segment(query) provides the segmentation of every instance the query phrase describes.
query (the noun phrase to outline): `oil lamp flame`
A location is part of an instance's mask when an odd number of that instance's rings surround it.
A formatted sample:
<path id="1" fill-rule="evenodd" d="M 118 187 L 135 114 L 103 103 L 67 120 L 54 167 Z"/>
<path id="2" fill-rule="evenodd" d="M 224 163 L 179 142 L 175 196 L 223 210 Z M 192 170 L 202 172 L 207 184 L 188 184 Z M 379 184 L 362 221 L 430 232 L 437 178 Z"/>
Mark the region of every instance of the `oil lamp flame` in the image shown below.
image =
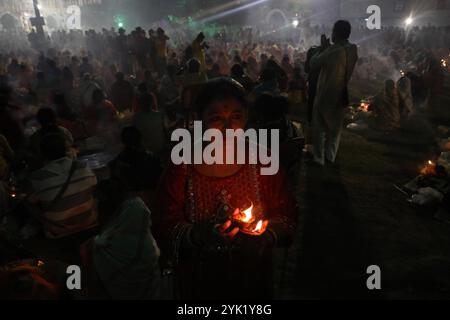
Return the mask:
<path id="1" fill-rule="evenodd" d="M 252 218 L 253 202 L 250 207 L 242 211 L 242 212 L 244 215 L 244 216 L 241 220 L 244 222 L 250 222 L 250 221 Z"/>
<path id="2" fill-rule="evenodd" d="M 368 112 L 369 110 L 369 104 L 367 102 L 363 101 L 360 104 L 360 110 L 364 112 Z"/>
<path id="3" fill-rule="evenodd" d="M 433 161 L 429 160 L 425 163 L 425 164 L 423 168 L 420 171 L 421 174 L 424 175 L 435 175 L 436 173 L 436 165 Z"/>
<path id="4" fill-rule="evenodd" d="M 262 229 L 263 221 L 261 220 L 259 220 L 256 226 L 253 231 L 254 232 L 260 232 Z"/>

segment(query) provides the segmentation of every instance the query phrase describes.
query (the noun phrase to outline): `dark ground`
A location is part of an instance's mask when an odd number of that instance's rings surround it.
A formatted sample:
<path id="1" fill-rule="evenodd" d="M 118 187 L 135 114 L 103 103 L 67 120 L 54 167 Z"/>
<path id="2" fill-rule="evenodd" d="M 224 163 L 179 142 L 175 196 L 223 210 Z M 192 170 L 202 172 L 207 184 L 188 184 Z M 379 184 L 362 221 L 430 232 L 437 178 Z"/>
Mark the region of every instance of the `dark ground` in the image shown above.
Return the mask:
<path id="1" fill-rule="evenodd" d="M 425 299 L 450 298 L 450 225 L 433 219 L 432 212 L 428 214 L 420 213 L 406 201 L 407 197 L 394 188 L 393 184 L 402 185 L 418 175 L 420 166 L 427 157 L 425 150 L 418 150 L 416 146 L 403 146 L 368 141 L 360 136 L 345 131 L 342 141 L 337 166 L 333 168 L 318 169 L 303 162 L 300 172 L 297 194 L 301 209 L 301 226 L 294 244 L 288 251 L 281 250 L 276 254 L 277 270 L 277 297 L 283 299 L 314 299 L 321 298 L 344 299 L 348 298 L 377 299 Z M 367 290 L 366 281 L 369 276 L 366 272 L 367 267 L 374 264 L 381 268 L 381 290 Z"/>
<path id="2" fill-rule="evenodd" d="M 432 213 L 420 213 L 406 201 L 408 197 L 394 188 L 393 184 L 402 185 L 418 175 L 420 167 L 428 157 L 426 150 L 419 150 L 417 145 L 403 146 L 369 141 L 361 136 L 346 132 L 343 137 L 336 167 L 321 169 L 312 167 L 303 160 L 297 178 L 297 196 L 300 206 L 300 227 L 293 245 L 289 250 L 277 250 L 275 259 L 276 265 L 276 297 L 282 299 L 318 299 L 322 298 L 339 299 L 353 298 L 370 299 L 450 299 L 450 225 L 434 219 Z M 378 265 L 381 269 L 381 290 L 368 290 L 366 286 L 367 275 L 366 270 L 369 265 Z M 36 242 L 35 247 L 43 246 Z"/>

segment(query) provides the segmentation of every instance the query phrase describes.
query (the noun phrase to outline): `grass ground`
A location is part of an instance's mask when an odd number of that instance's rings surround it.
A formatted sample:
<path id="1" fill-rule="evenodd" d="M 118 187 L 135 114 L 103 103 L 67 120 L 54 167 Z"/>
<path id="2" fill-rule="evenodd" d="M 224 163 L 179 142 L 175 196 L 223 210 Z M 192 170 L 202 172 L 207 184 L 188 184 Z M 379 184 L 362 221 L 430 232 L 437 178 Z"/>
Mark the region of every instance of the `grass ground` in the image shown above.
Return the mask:
<path id="1" fill-rule="evenodd" d="M 406 196 L 394 188 L 393 184 L 402 185 L 417 175 L 421 164 L 426 158 L 426 151 L 417 149 L 413 146 L 404 147 L 368 141 L 363 137 L 345 131 L 342 141 L 337 167 L 321 169 L 302 164 L 297 195 L 301 205 L 301 226 L 294 244 L 287 254 L 282 250 L 276 254 L 278 289 L 278 297 L 287 299 L 306 298 L 310 299 L 323 298 L 343 299 L 347 298 L 408 299 L 450 298 L 450 225 L 433 219 L 431 214 L 419 214 L 406 200 Z M 367 267 L 374 264 L 381 268 L 381 290 L 367 290 L 366 281 L 369 276 L 366 272 Z"/>

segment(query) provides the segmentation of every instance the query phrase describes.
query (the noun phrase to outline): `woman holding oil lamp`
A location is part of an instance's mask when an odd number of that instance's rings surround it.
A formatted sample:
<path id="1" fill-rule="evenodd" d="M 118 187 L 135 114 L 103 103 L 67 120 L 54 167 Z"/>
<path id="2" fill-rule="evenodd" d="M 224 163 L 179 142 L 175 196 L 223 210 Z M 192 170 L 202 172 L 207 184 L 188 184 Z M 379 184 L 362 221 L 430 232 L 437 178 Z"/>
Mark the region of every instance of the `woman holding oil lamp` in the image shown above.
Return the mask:
<path id="1" fill-rule="evenodd" d="M 235 164 L 186 164 L 169 166 L 162 178 L 158 194 L 158 207 L 155 213 L 153 230 L 163 255 L 174 267 L 177 298 L 206 299 L 237 298 L 271 298 L 273 285 L 272 280 L 272 247 L 290 245 L 297 223 L 297 205 L 288 188 L 286 179 L 281 171 L 274 175 L 260 175 L 260 164 Z M 197 117 L 202 120 L 204 129 L 215 128 L 223 132 L 227 129 L 245 129 L 247 121 L 247 104 L 242 87 L 232 80 L 220 79 L 207 83 L 197 99 Z M 224 152 L 228 141 L 224 138 Z"/>

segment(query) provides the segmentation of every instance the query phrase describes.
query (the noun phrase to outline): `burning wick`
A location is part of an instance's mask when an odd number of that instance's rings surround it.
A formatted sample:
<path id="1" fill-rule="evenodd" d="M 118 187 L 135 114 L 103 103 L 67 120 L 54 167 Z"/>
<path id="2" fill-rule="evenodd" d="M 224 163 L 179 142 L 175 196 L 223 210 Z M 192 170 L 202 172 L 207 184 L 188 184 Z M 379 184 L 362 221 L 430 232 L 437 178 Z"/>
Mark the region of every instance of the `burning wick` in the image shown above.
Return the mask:
<path id="1" fill-rule="evenodd" d="M 253 223 L 255 220 L 255 216 L 252 211 L 253 211 L 254 206 L 252 202 L 250 206 L 250 207 L 244 210 L 239 210 L 239 213 L 233 214 L 233 215 L 232 219 L 238 223 L 242 232 L 249 234 L 258 234 L 262 231 L 264 223 L 264 221 L 263 220 L 259 220 L 256 225 L 257 226 L 253 227 Z"/>
<path id="2" fill-rule="evenodd" d="M 369 104 L 365 102 L 361 102 L 360 106 L 360 110 L 365 111 L 363 112 L 368 112 L 369 110 Z"/>
<path id="3" fill-rule="evenodd" d="M 253 206 L 253 202 L 250 207 L 242 211 L 242 212 L 244 215 L 243 219 L 242 217 L 241 220 L 242 222 L 249 223 L 251 220 L 253 216 L 252 214 Z"/>
<path id="4" fill-rule="evenodd" d="M 420 171 L 421 174 L 424 175 L 435 175 L 436 173 L 436 166 L 434 162 L 430 160 L 428 160 L 425 165 Z"/>
<path id="5" fill-rule="evenodd" d="M 260 220 L 259 221 L 256 226 L 252 232 L 260 232 L 262 228 L 263 222 L 264 221 Z"/>

